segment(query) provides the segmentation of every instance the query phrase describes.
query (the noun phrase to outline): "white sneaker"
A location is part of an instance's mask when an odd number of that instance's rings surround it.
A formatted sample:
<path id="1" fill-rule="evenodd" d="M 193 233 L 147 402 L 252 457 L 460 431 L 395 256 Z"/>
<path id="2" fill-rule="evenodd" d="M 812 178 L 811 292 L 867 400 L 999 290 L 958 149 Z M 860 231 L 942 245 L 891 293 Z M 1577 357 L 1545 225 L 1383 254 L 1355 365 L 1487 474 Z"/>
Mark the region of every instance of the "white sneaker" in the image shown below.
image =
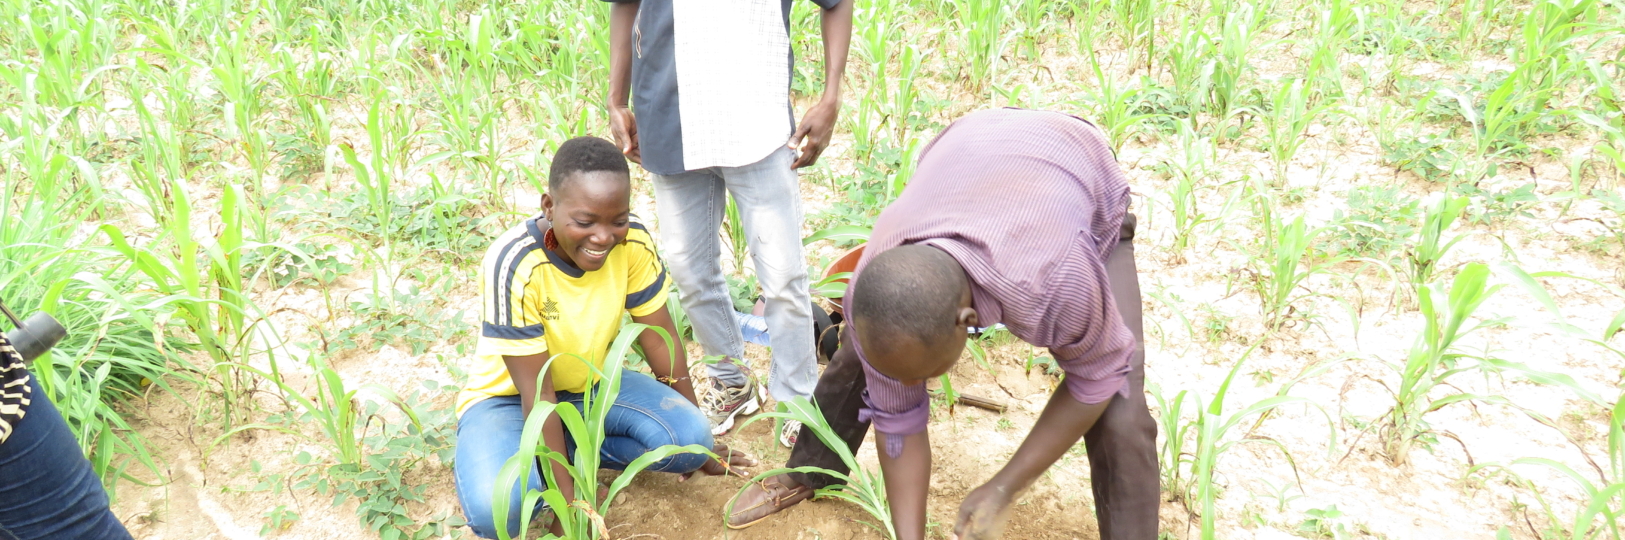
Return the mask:
<path id="1" fill-rule="evenodd" d="M 778 439 L 781 444 L 786 447 L 793 448 L 798 439 L 798 437 L 803 425 L 800 421 L 794 420 L 784 420 Z"/>
<path id="2" fill-rule="evenodd" d="M 712 432 L 714 436 L 720 436 L 729 432 L 735 424 L 736 417 L 741 414 L 748 415 L 753 414 L 760 409 L 760 401 L 757 395 L 757 383 L 747 374 L 746 385 L 738 387 L 722 387 L 714 385 L 707 385 L 709 390 L 700 396 L 704 410 L 712 424 Z"/>

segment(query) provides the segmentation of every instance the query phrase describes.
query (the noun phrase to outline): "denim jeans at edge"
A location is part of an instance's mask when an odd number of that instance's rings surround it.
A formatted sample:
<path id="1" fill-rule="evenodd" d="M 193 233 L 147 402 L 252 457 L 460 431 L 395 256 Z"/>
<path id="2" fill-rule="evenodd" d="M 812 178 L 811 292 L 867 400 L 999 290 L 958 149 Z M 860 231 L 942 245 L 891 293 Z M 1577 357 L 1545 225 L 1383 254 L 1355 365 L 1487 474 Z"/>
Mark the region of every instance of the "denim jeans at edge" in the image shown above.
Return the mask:
<path id="1" fill-rule="evenodd" d="M 788 148 L 781 148 L 758 162 L 740 167 L 712 167 L 671 175 L 653 175 L 660 240 L 668 268 L 677 283 L 681 302 L 706 355 L 744 358 L 744 341 L 733 315 L 733 305 L 721 263 L 722 256 L 719 232 L 730 193 L 736 202 L 764 300 L 768 331 L 774 343 L 768 391 L 778 401 L 811 396 L 818 379 L 808 278 L 801 240 L 802 213 L 798 175 L 791 167 L 796 153 Z M 731 361 L 708 365 L 709 376 L 731 386 L 744 385 L 744 373 Z"/>
<path id="2" fill-rule="evenodd" d="M 707 418 L 696 406 L 670 387 L 645 374 L 623 370 L 620 394 L 606 418 L 605 437 L 600 453 L 602 468 L 622 470 L 635 459 L 651 450 L 666 445 L 697 445 L 710 449 L 714 444 Z M 454 472 L 457 493 L 466 518 L 475 534 L 483 538 L 497 538 L 492 501 L 499 470 L 518 450 L 524 422 L 519 395 L 488 398 L 474 404 L 459 417 Z M 708 458 L 699 454 L 677 454 L 661 460 L 645 470 L 686 474 L 698 469 Z M 522 487 L 516 484 L 512 490 L 512 504 L 506 520 L 510 534 L 518 535 Z M 582 393 L 557 392 L 558 401 L 582 405 Z M 525 488 L 543 486 L 540 474 L 533 462 Z M 574 455 L 575 443 L 566 430 L 567 455 Z M 534 517 L 546 505 L 538 504 Z"/>
<path id="3" fill-rule="evenodd" d="M 31 402 L 14 432 L 0 446 L 0 540 L 72 539 L 77 540 L 129 540 L 131 535 L 111 511 L 107 494 L 64 419 L 35 379 L 30 378 Z"/>

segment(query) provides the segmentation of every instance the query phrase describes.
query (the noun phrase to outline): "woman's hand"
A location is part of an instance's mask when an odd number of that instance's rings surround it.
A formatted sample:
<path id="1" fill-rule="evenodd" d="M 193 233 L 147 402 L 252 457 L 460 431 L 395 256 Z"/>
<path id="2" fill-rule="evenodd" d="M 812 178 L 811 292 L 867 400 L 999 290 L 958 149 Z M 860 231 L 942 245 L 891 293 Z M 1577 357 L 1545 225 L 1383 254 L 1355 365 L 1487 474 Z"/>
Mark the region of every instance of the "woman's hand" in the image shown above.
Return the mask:
<path id="1" fill-rule="evenodd" d="M 686 480 L 697 473 L 709 476 L 717 476 L 730 474 L 748 478 L 751 473 L 741 467 L 753 467 L 758 463 L 745 452 L 731 449 L 726 444 L 718 443 L 711 450 L 718 456 L 726 461 L 726 465 L 716 458 L 708 459 L 704 465 L 697 471 L 684 474 L 680 476 L 679 481 Z"/>

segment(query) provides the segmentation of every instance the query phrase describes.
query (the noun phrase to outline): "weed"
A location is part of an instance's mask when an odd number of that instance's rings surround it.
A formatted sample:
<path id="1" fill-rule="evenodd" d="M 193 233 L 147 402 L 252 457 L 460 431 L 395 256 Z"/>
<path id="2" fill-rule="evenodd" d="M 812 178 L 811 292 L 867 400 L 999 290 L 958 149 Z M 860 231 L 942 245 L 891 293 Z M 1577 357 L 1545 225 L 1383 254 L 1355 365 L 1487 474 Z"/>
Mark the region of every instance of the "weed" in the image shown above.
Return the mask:
<path id="1" fill-rule="evenodd" d="M 1338 209 L 1332 221 L 1339 225 L 1331 234 L 1330 249 L 1346 257 L 1365 257 L 1381 261 L 1387 261 L 1400 255 L 1406 248 L 1406 242 L 1416 234 L 1415 222 L 1420 218 L 1419 200 L 1406 196 L 1398 187 L 1361 186 L 1348 191 L 1345 209 Z"/>
<path id="2" fill-rule="evenodd" d="M 1324 508 L 1307 510 L 1305 514 L 1309 517 L 1299 524 L 1298 532 L 1310 538 L 1329 538 L 1339 540 L 1350 537 L 1350 532 L 1345 525 L 1344 515 L 1334 504 Z"/>
<path id="3" fill-rule="evenodd" d="M 1593 199 L 1603 204 L 1604 208 L 1614 213 L 1616 223 L 1610 223 L 1605 220 L 1596 220 L 1614 235 L 1616 241 L 1618 241 L 1622 249 L 1625 249 L 1625 198 L 1613 191 L 1597 189 L 1591 193 Z"/>
<path id="4" fill-rule="evenodd" d="M 279 505 L 261 515 L 266 519 L 259 533 L 261 537 L 265 537 L 284 532 L 300 519 L 299 514 L 283 505 Z"/>

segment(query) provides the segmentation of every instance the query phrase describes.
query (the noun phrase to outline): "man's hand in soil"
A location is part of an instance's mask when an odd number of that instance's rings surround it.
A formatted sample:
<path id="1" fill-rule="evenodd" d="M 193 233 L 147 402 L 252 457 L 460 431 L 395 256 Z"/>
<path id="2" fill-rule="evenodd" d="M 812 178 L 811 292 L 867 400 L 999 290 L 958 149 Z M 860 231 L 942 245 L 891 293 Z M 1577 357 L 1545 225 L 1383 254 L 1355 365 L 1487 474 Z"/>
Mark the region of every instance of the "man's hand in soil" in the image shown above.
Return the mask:
<path id="1" fill-rule="evenodd" d="M 711 450 L 718 456 L 727 460 L 726 466 L 716 458 L 711 458 L 697 471 L 684 474 L 680 476 L 679 481 L 685 481 L 697 473 L 708 476 L 718 476 L 731 474 L 747 478 L 752 474 L 741 467 L 752 467 L 758 463 L 745 452 L 729 448 L 726 444 L 718 443 Z"/>
<path id="2" fill-rule="evenodd" d="M 960 540 L 986 540 L 998 538 L 1001 533 L 1012 502 L 1081 438 L 1094 425 L 1111 400 L 1096 404 L 1087 404 L 1076 400 L 1063 385 L 1056 390 L 1027 437 L 1007 465 L 985 484 L 973 491 L 961 505 L 955 528 L 956 537 Z"/>
<path id="3" fill-rule="evenodd" d="M 998 538 L 1008 517 L 1013 494 L 1006 486 L 996 485 L 990 482 L 981 486 L 972 492 L 962 503 L 960 507 L 953 538 L 960 540 L 990 540 Z"/>

